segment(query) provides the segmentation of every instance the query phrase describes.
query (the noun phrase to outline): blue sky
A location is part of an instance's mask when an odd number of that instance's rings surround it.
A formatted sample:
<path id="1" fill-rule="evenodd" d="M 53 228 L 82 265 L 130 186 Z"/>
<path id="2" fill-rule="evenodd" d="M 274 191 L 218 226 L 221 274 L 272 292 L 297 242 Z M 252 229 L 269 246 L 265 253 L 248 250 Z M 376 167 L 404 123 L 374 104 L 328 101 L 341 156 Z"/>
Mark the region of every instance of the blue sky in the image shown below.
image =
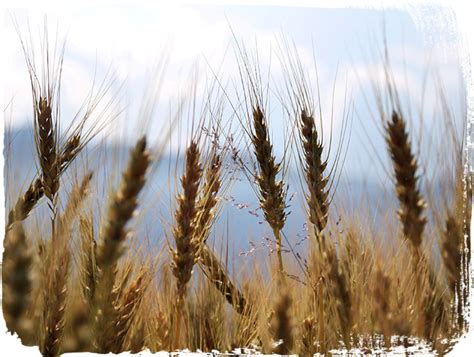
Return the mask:
<path id="1" fill-rule="evenodd" d="M 112 112 L 126 108 L 115 128 L 123 129 L 108 134 L 108 140 L 123 141 L 130 137 L 130 128 L 140 126 L 136 119 L 145 101 L 153 98 L 156 110 L 148 129 L 149 133 L 157 132 L 175 111 L 181 99 L 189 98 L 196 79 L 191 74 L 197 69 L 199 85 L 213 78 L 212 71 L 218 71 L 219 80 L 229 85 L 225 89 L 231 94 L 234 90 L 232 83 L 238 80 L 234 41 L 231 28 L 251 53 L 257 48 L 264 72 L 271 60 L 271 87 L 277 90 L 283 87 L 283 75 L 278 60 L 282 36 L 293 42 L 314 90 L 316 85 L 313 56 L 314 45 L 325 128 L 329 128 L 331 111 L 334 107 L 334 138 L 338 137 L 342 119 L 344 104 L 352 103 L 352 126 L 350 146 L 345 168 L 351 173 L 359 176 L 378 175 L 382 172 L 373 148 L 384 150 L 383 141 L 377 129 L 377 118 L 371 118 L 376 112 L 371 83 L 379 83 L 383 73 L 381 54 L 384 28 L 397 87 L 415 113 L 424 105 L 425 121 L 435 120 L 437 95 L 434 83 L 429 80 L 423 89 L 423 79 L 426 73 L 439 75 L 446 92 L 453 103 L 458 103 L 462 85 L 456 50 L 457 42 L 453 36 L 428 36 L 413 20 L 409 13 L 401 10 L 337 9 L 255 6 L 162 5 L 151 6 L 144 2 L 134 6 L 125 1 L 115 5 L 63 8 L 48 13 L 48 24 L 52 35 L 57 25 L 60 38 L 67 32 L 67 41 L 64 65 L 62 104 L 64 121 L 70 119 L 87 94 L 95 75 L 100 81 L 111 68 L 119 83 L 124 83 L 118 102 L 111 108 Z M 6 63 L 4 101 L 8 104 L 5 117 L 15 128 L 30 123 L 31 102 L 28 78 L 19 40 L 11 19 L 18 21 L 21 34 L 26 35 L 28 21 L 35 41 L 43 25 L 43 13 L 35 10 L 11 10 L 5 17 Z M 270 124 L 277 154 L 281 155 L 284 129 L 287 121 L 277 100 L 272 96 L 270 103 L 272 116 Z M 161 76 L 152 77 L 153 66 L 164 58 L 168 59 L 165 69 Z M 155 98 L 150 89 L 159 83 L 160 92 Z M 420 118 L 413 114 L 413 128 L 417 127 Z M 198 101 L 204 86 L 197 85 Z M 114 99 L 112 90 L 103 102 Z M 176 139 L 175 147 L 182 143 L 184 139 Z M 335 82 L 334 103 L 331 92 Z M 459 105 L 454 105 L 454 110 L 461 110 Z"/>

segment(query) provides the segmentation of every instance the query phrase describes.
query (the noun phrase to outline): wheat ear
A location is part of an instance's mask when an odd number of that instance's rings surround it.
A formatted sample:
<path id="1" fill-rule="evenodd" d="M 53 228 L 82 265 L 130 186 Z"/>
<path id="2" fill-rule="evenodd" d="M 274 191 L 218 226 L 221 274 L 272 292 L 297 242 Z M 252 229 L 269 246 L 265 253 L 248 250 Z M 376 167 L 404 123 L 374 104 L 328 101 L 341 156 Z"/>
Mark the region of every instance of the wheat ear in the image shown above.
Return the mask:
<path id="1" fill-rule="evenodd" d="M 374 306 L 374 315 L 377 326 L 379 330 L 383 335 L 386 349 L 390 347 L 390 340 L 392 328 L 392 316 L 390 306 L 391 282 L 389 277 L 380 266 L 377 266 L 375 273 L 375 279 L 373 288 Z"/>
<path id="2" fill-rule="evenodd" d="M 234 308 L 237 313 L 242 314 L 246 311 L 246 300 L 243 294 L 230 279 L 226 270 L 220 261 L 212 251 L 206 246 L 204 246 L 200 255 L 200 261 L 205 270 L 205 274 L 215 287 L 223 294 L 226 299 Z"/>
<path id="3" fill-rule="evenodd" d="M 446 270 L 448 280 L 448 284 L 452 294 L 456 294 L 456 287 L 460 284 L 461 270 L 461 250 L 463 238 L 462 230 L 457 221 L 451 214 L 447 216 L 445 229 L 443 232 L 441 246 L 443 262 Z"/>
<path id="4" fill-rule="evenodd" d="M 315 234 L 320 246 L 322 237 L 321 233 L 327 225 L 329 202 L 328 201 L 328 193 L 326 190 L 328 179 L 324 174 L 328 162 L 322 159 L 323 145 L 318 139 L 318 135 L 313 117 L 304 110 L 301 113 L 300 134 L 303 150 L 303 154 L 302 163 L 305 180 L 309 191 L 306 197 L 309 210 L 309 220 L 312 224 L 315 230 Z"/>
<path id="5" fill-rule="evenodd" d="M 114 343 L 113 341 L 111 351 L 114 353 L 119 353 L 125 350 L 125 338 L 126 338 L 130 328 L 135 319 L 137 311 L 140 305 L 148 284 L 150 281 L 150 277 L 146 269 L 141 269 L 136 278 L 124 292 L 121 301 L 119 301 L 117 308 L 116 321 L 114 322 L 115 330 Z"/>
<path id="6" fill-rule="evenodd" d="M 196 227 L 197 203 L 197 197 L 202 169 L 199 161 L 200 157 L 199 150 L 196 142 L 191 142 L 186 152 L 186 157 L 185 172 L 181 179 L 183 193 L 177 197 L 178 207 L 175 213 L 175 224 L 173 230 L 173 234 L 176 244 L 176 249 L 172 251 L 172 271 L 177 280 L 177 289 L 178 299 L 182 301 L 185 295 L 186 287 L 191 277 L 193 267 L 195 263 L 198 246 L 198 242 L 193 239 Z"/>
<path id="7" fill-rule="evenodd" d="M 43 181 L 41 177 L 35 179 L 30 185 L 23 195 L 19 197 L 14 207 L 10 211 L 8 217 L 8 221 L 6 225 L 7 232 L 15 222 L 25 220 L 29 214 L 39 201 L 44 195 Z M 59 168 L 59 174 L 60 176 L 77 155 L 81 149 L 80 135 L 74 135 L 69 138 L 64 146 L 60 157 L 58 166 Z"/>
<path id="8" fill-rule="evenodd" d="M 50 99 L 40 97 L 35 107 L 36 113 L 36 119 L 35 123 L 37 148 L 42 175 L 43 186 L 45 195 L 50 201 L 52 206 L 55 206 L 55 200 L 59 187 L 59 168 L 56 161 L 58 153 L 57 146 L 57 128 L 52 116 L 52 109 Z"/>
<path id="9" fill-rule="evenodd" d="M 215 212 L 218 201 L 217 195 L 222 185 L 221 180 L 222 159 L 220 155 L 214 151 L 205 174 L 205 181 L 203 185 L 202 192 L 197 208 L 196 230 L 193 238 L 199 245 L 198 255 L 200 264 L 204 270 L 206 276 L 219 291 L 223 294 L 226 299 L 235 309 L 239 314 L 243 313 L 245 305 L 245 299 L 240 291 L 232 282 L 225 268 L 213 251 L 205 244 L 209 233 L 210 228 L 215 217 Z"/>
<path id="10" fill-rule="evenodd" d="M 21 339 L 23 335 L 21 327 L 24 315 L 29 306 L 32 281 L 31 282 L 30 270 L 32 265 L 33 259 L 23 227 L 21 223 L 16 223 L 11 230 L 7 232 L 4 242 L 4 247 L 2 271 L 2 307 L 7 329 L 12 332 L 17 332 Z"/>
<path id="11" fill-rule="evenodd" d="M 137 143 L 131 152 L 127 167 L 122 176 L 120 187 L 113 196 L 110 203 L 105 224 L 97 250 L 96 260 L 98 268 L 97 283 L 94 294 L 96 341 L 96 347 L 99 352 L 109 352 L 109 343 L 113 335 L 114 328 L 110 323 L 114 318 L 116 311 L 113 305 L 117 293 L 113 291 L 116 278 L 116 264 L 123 252 L 123 244 L 127 233 L 125 226 L 131 218 L 138 204 L 138 196 L 145 183 L 145 175 L 150 162 L 150 157 L 146 145 L 146 140 L 143 136 Z"/>
<path id="12" fill-rule="evenodd" d="M 326 252 L 325 252 L 328 265 L 328 270 L 327 277 L 331 284 L 331 289 L 332 295 L 335 299 L 336 310 L 339 321 L 343 339 L 346 348 L 350 349 L 351 343 L 351 336 L 353 320 L 352 317 L 352 301 L 349 289 L 347 278 L 337 255 L 335 247 L 327 247 Z"/>
<path id="13" fill-rule="evenodd" d="M 413 249 L 418 255 L 422 241 L 422 234 L 427 220 L 423 213 L 425 207 L 425 203 L 417 186 L 417 172 L 418 166 L 417 161 L 411 150 L 411 146 L 406 128 L 405 119 L 394 110 L 390 119 L 386 125 L 386 139 L 393 165 L 396 182 L 396 191 L 400 206 L 397 213 L 402 225 L 404 235 L 411 243 Z"/>
<path id="14" fill-rule="evenodd" d="M 82 292 L 85 302 L 92 303 L 96 288 L 98 268 L 97 270 L 96 255 L 97 245 L 94 236 L 94 229 L 92 219 L 88 217 L 81 217 L 79 223 L 80 237 L 81 235 L 80 244 L 80 250 L 81 254 L 80 259 L 80 268 Z"/>
<path id="15" fill-rule="evenodd" d="M 50 262 L 52 266 L 45 269 L 53 270 L 48 272 L 47 285 L 43 293 L 43 318 L 44 330 L 40 346 L 43 356 L 59 356 L 63 337 L 65 322 L 64 318 L 67 299 L 67 279 L 69 274 L 70 262 L 70 252 L 67 244 L 61 244 L 59 249 L 53 249 L 57 242 L 53 242 L 48 246 L 51 248 L 49 254 L 51 254 Z"/>
<path id="16" fill-rule="evenodd" d="M 281 168 L 281 163 L 277 163 L 273 151 L 272 145 L 270 141 L 267 121 L 264 114 L 258 105 L 253 110 L 253 126 L 252 141 L 255 155 L 259 170 L 256 180 L 259 188 L 259 200 L 266 220 L 272 229 L 277 243 L 277 250 L 280 272 L 284 272 L 282 253 L 282 239 L 281 232 L 284 226 L 286 218 L 285 207 L 285 201 L 286 193 L 283 180 L 277 180 L 277 176 Z"/>
<path id="17" fill-rule="evenodd" d="M 213 219 L 215 216 L 215 210 L 218 203 L 217 195 L 221 187 L 221 177 L 222 161 L 221 157 L 218 153 L 214 152 L 209 165 L 206 170 L 205 179 L 197 207 L 195 230 L 193 239 L 198 242 L 202 246 L 206 242 Z"/>
<path id="18" fill-rule="evenodd" d="M 180 326 L 187 284 L 191 278 L 193 268 L 196 261 L 199 247 L 199 242 L 195 240 L 198 192 L 202 170 L 200 162 L 200 155 L 198 146 L 196 142 L 192 141 L 186 151 L 186 157 L 185 170 L 182 176 L 181 181 L 183 192 L 177 198 L 178 205 L 175 215 L 175 221 L 173 229 L 173 234 L 176 245 L 176 249 L 171 249 L 172 263 L 172 272 L 176 279 L 177 299 L 175 307 L 176 311 L 175 338 L 176 344 L 180 344 Z"/>

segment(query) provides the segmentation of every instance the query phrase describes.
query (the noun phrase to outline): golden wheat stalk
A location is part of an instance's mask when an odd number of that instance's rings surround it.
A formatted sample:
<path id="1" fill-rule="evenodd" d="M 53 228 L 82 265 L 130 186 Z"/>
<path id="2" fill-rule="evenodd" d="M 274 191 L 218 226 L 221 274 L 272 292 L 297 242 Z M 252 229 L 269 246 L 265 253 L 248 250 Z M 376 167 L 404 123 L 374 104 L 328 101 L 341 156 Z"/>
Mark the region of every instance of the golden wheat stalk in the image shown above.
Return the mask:
<path id="1" fill-rule="evenodd" d="M 205 180 L 197 206 L 197 210 L 194 237 L 193 239 L 201 246 L 206 242 L 212 222 L 215 216 L 215 210 L 218 203 L 217 195 L 221 187 L 221 180 L 222 158 L 217 152 L 213 152 L 210 162 L 206 170 L 205 176 Z"/>
<path id="2" fill-rule="evenodd" d="M 134 321 L 138 310 L 147 287 L 150 281 L 150 277 L 146 269 L 142 267 L 137 276 L 127 289 L 123 292 L 123 296 L 118 303 L 116 308 L 117 312 L 114 323 L 113 323 L 115 330 L 114 339 L 111 345 L 111 351 L 114 353 L 119 353 L 125 350 L 125 340 Z"/>
<path id="3" fill-rule="evenodd" d="M 390 303 L 391 289 L 391 281 L 387 273 L 383 271 L 380 265 L 378 265 L 374 274 L 375 279 L 372 291 L 374 300 L 374 312 L 376 332 L 382 333 L 384 338 L 385 347 L 390 348 L 390 339 L 392 331 L 392 316 Z"/>
<path id="4" fill-rule="evenodd" d="M 284 272 L 282 253 L 282 239 L 281 232 L 284 226 L 286 218 L 285 210 L 286 206 L 285 202 L 286 194 L 283 180 L 277 180 L 277 176 L 281 168 L 276 162 L 269 136 L 267 120 L 259 105 L 253 108 L 253 130 L 251 140 L 254 148 L 254 152 L 259 169 L 256 181 L 259 188 L 259 200 L 266 220 L 272 229 L 277 243 L 277 252 L 280 272 Z"/>
<path id="5" fill-rule="evenodd" d="M 205 245 L 202 249 L 200 255 L 200 262 L 205 270 L 205 274 L 207 277 L 217 289 L 217 290 L 223 294 L 225 298 L 234 308 L 237 313 L 242 314 L 246 311 L 246 300 L 243 294 L 231 280 L 227 271 L 215 254 Z"/>
<path id="6" fill-rule="evenodd" d="M 2 268 L 2 307 L 7 329 L 12 332 L 17 332 L 20 338 L 23 336 L 22 323 L 30 302 L 30 292 L 32 284 L 30 273 L 33 258 L 29 246 L 28 241 L 21 223 L 16 223 L 11 230 L 7 232 L 4 242 L 4 248 Z"/>
<path id="7" fill-rule="evenodd" d="M 329 203 L 328 200 L 328 194 L 326 187 L 328 180 L 324 173 L 328 162 L 322 159 L 323 146 L 319 140 L 318 135 L 313 117 L 304 110 L 301 112 L 300 131 L 300 137 L 303 150 L 302 165 L 306 183 L 309 192 L 306 196 L 309 212 L 309 220 L 312 224 L 315 230 L 316 238 L 321 246 L 323 238 L 321 234 L 327 224 Z"/>
<path id="8" fill-rule="evenodd" d="M 69 275 L 70 261 L 70 253 L 67 244 L 61 244 L 62 250 L 52 248 L 57 244 L 53 242 L 48 246 L 51 248 L 49 253 L 51 256 L 50 260 L 51 266 L 46 269 L 48 275 L 47 284 L 43 291 L 43 322 L 44 330 L 41 338 L 40 347 L 43 356 L 59 356 L 61 350 L 61 346 L 63 338 L 65 322 L 65 312 L 67 300 L 67 279 Z"/>
<path id="9" fill-rule="evenodd" d="M 92 219 L 88 217 L 80 217 L 79 226 L 81 240 L 80 241 L 80 270 L 82 293 L 85 300 L 88 304 L 92 303 L 97 282 L 97 275 L 98 271 L 97 267 L 96 256 L 97 245 L 94 236 L 94 229 Z"/>
<path id="10" fill-rule="evenodd" d="M 278 293 L 278 297 L 275 303 L 273 316 L 271 326 L 271 330 L 275 343 L 272 352 L 279 355 L 290 355 L 293 349 L 294 343 L 294 334 L 291 314 L 290 310 L 292 303 L 291 297 L 285 287 L 281 287 L 284 289 Z"/>
<path id="11" fill-rule="evenodd" d="M 37 177 L 30 185 L 23 195 L 20 196 L 14 206 L 10 211 L 8 217 L 8 221 L 6 225 L 6 231 L 8 231 L 15 222 L 25 220 L 44 194 L 44 189 L 42 177 Z M 59 170 L 58 175 L 60 176 L 71 163 L 80 151 L 82 147 L 80 139 L 80 135 L 77 134 L 70 137 L 66 142 L 61 152 L 58 165 Z"/>
<path id="12" fill-rule="evenodd" d="M 136 144 L 131 152 L 127 167 L 123 174 L 119 189 L 113 196 L 110 203 L 105 224 L 96 253 L 96 262 L 98 267 L 97 282 L 94 291 L 94 297 L 95 320 L 94 324 L 96 349 L 100 352 L 109 352 L 109 345 L 114 329 L 110 322 L 114 320 L 116 312 L 113 303 L 117 294 L 113 291 L 116 277 L 116 264 L 123 252 L 123 245 L 127 233 L 125 227 L 138 205 L 138 196 L 145 183 L 145 175 L 150 162 L 150 157 L 146 145 L 146 140 L 143 136 Z"/>
<path id="13" fill-rule="evenodd" d="M 45 196 L 50 200 L 52 208 L 56 205 L 55 200 L 59 187 L 59 168 L 56 160 L 58 155 L 57 142 L 57 125 L 55 121 L 52 117 L 52 107 L 51 98 L 42 98 L 41 96 L 35 106 L 35 136 L 38 154 L 42 175 L 42 179 Z"/>
<path id="14" fill-rule="evenodd" d="M 186 158 L 185 171 L 181 179 L 183 193 L 177 197 L 178 207 L 175 213 L 175 222 L 173 230 L 173 234 L 176 244 L 176 249 L 171 249 L 172 257 L 172 271 L 177 280 L 177 292 L 178 300 L 182 301 L 185 295 L 186 287 L 191 277 L 193 267 L 195 263 L 198 246 L 198 242 L 193 239 L 196 227 L 197 203 L 197 198 L 202 169 L 201 169 L 199 149 L 197 143 L 193 141 L 189 146 L 186 152 Z"/>
<path id="15" fill-rule="evenodd" d="M 334 297 L 337 315 L 339 320 L 343 340 L 346 348 L 350 349 L 351 345 L 351 338 L 353 321 L 352 316 L 352 298 L 350 293 L 346 274 L 347 272 L 343 271 L 342 266 L 337 255 L 334 247 L 326 248 L 326 256 L 328 267 L 327 278 L 330 282 L 331 290 L 331 296 Z"/>
<path id="16" fill-rule="evenodd" d="M 396 191 L 400 206 L 398 212 L 398 217 L 402 225 L 404 236 L 409 240 L 414 251 L 418 254 L 420 250 L 423 231 L 427 220 L 423 213 L 425 207 L 425 203 L 417 186 L 417 174 L 418 166 L 417 161 L 411 150 L 411 146 L 406 128 L 405 121 L 401 115 L 393 110 L 391 118 L 386 124 L 386 139 L 393 165 L 396 182 Z"/>

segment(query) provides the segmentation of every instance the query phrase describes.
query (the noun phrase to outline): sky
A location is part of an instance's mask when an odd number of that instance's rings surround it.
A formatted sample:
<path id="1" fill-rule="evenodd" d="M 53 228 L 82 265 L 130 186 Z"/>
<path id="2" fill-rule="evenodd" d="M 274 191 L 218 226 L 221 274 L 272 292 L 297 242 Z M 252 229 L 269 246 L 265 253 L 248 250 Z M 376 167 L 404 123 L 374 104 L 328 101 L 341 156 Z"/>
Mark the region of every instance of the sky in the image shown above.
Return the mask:
<path id="1" fill-rule="evenodd" d="M 385 37 L 397 88 L 413 112 L 413 130 L 421 123 L 416 112 L 424 112 L 425 121 L 435 120 L 439 100 L 434 79 L 437 75 L 457 114 L 462 113 L 463 87 L 457 50 L 459 44 L 440 12 L 432 11 L 426 14 L 438 19 L 438 29 L 428 31 L 406 11 L 391 9 L 382 10 L 364 9 L 323 9 L 275 6 L 151 5 L 147 2 L 111 4 L 91 7 L 63 7 L 48 12 L 46 21 L 42 11 L 17 9 L 6 12 L 4 20 L 5 55 L 6 67 L 4 85 L 5 121 L 14 128 L 31 125 L 31 105 L 30 86 L 20 39 L 28 42 L 30 32 L 33 45 L 37 44 L 46 22 L 52 43 L 57 32 L 60 44 L 67 34 L 62 79 L 61 109 L 63 122 L 67 123 L 87 97 L 94 82 L 97 89 L 102 80 L 114 78 L 113 84 L 101 103 L 111 117 L 120 114 L 112 129 L 107 131 L 107 140 L 124 143 L 136 138 L 136 131 L 145 131 L 153 138 L 183 107 L 181 137 L 173 141 L 172 151 L 184 142 L 194 90 L 197 104 L 202 103 L 206 87 L 218 80 L 218 84 L 230 99 L 225 103 L 227 119 L 237 121 L 232 109 L 235 104 L 235 92 L 241 90 L 236 59 L 236 44 L 243 45 L 252 57 L 257 54 L 264 79 L 268 78 L 271 90 L 269 103 L 270 125 L 277 155 L 283 155 L 285 137 L 288 132 L 288 119 L 277 96 L 285 87 L 281 62 L 284 55 L 282 48 L 284 41 L 294 44 L 291 51 L 297 54 L 312 87 L 314 99 L 318 97 L 318 87 L 323 116 L 323 127 L 328 141 L 332 117 L 333 141 L 339 140 L 344 123 L 350 123 L 350 137 L 344 137 L 348 148 L 345 169 L 357 176 L 380 175 L 382 167 L 374 162 L 387 160 L 377 158 L 376 151 L 384 145 L 379 128 L 372 84 L 379 83 L 383 76 L 382 55 Z M 143 129 L 143 117 L 149 117 L 149 124 Z"/>

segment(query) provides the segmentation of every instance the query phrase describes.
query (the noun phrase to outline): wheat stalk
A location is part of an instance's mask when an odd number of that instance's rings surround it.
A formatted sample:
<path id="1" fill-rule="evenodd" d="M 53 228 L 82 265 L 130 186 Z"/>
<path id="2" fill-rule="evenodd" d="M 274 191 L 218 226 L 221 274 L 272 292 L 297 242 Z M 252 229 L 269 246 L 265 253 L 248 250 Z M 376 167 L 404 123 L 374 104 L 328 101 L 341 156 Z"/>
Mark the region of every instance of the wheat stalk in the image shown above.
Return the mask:
<path id="1" fill-rule="evenodd" d="M 43 180 L 40 176 L 33 181 L 23 195 L 19 197 L 14 207 L 10 211 L 8 217 L 8 221 L 6 225 L 7 232 L 15 222 L 25 220 L 29 214 L 43 196 L 44 192 Z M 66 142 L 62 150 L 58 163 L 59 172 L 58 175 L 60 176 L 75 158 L 82 148 L 80 140 L 80 135 L 72 135 Z"/>
<path id="2" fill-rule="evenodd" d="M 349 349 L 351 345 L 352 322 L 352 298 L 349 289 L 346 273 L 342 268 L 341 264 L 338 258 L 334 247 L 327 247 L 325 254 L 328 266 L 327 278 L 330 282 L 332 295 L 335 299 L 336 310 L 339 321 L 343 339 L 345 346 Z"/>
<path id="3" fill-rule="evenodd" d="M 226 299 L 234 308 L 237 313 L 242 314 L 246 311 L 246 300 L 243 294 L 230 279 L 226 270 L 220 261 L 210 249 L 206 245 L 201 249 L 200 261 L 205 270 L 205 274 L 217 289 L 217 290 L 223 294 Z"/>
<path id="4" fill-rule="evenodd" d="M 140 305 L 145 292 L 150 280 L 150 277 L 147 273 L 146 269 L 142 268 L 135 279 L 124 292 L 121 300 L 118 304 L 117 309 L 116 319 L 113 324 L 115 329 L 114 339 L 111 345 L 111 351 L 114 353 L 121 353 L 125 348 L 125 339 L 136 316 L 137 311 Z"/>
<path id="5" fill-rule="evenodd" d="M 119 189 L 113 196 L 110 203 L 105 224 L 97 250 L 96 261 L 99 268 L 96 287 L 94 292 L 96 347 L 100 352 L 108 352 L 109 342 L 113 335 L 113 327 L 110 323 L 114 318 L 116 311 L 113 305 L 116 295 L 113 289 L 116 278 L 116 264 L 123 252 L 123 243 L 126 237 L 126 225 L 131 218 L 138 204 L 138 196 L 145 183 L 145 175 L 150 162 L 150 158 L 146 146 L 146 139 L 142 136 L 131 151 L 127 167 L 123 174 Z"/>
<path id="6" fill-rule="evenodd" d="M 21 339 L 23 335 L 22 324 L 31 299 L 30 294 L 32 282 L 30 274 L 33 258 L 29 246 L 28 241 L 21 223 L 16 223 L 11 230 L 7 232 L 4 242 L 4 248 L 2 270 L 2 307 L 7 329 L 12 332 L 17 332 Z"/>
<path id="7" fill-rule="evenodd" d="M 277 243 L 277 252 L 280 272 L 284 272 L 282 253 L 282 239 L 281 232 L 284 226 L 286 218 L 285 207 L 285 201 L 286 193 L 283 180 L 277 180 L 277 176 L 280 171 L 280 167 L 281 163 L 277 164 L 273 151 L 269 136 L 267 121 L 264 114 L 258 104 L 253 110 L 253 131 L 251 137 L 255 155 L 259 170 L 256 180 L 259 188 L 259 200 L 266 220 L 272 229 Z"/>
<path id="8" fill-rule="evenodd" d="M 69 274 L 70 262 L 70 253 L 67 244 L 61 244 L 62 250 L 53 249 L 57 243 L 53 242 L 48 246 L 51 248 L 49 254 L 51 254 L 51 265 L 48 275 L 46 288 L 43 291 L 43 318 L 44 330 L 40 345 L 40 350 L 44 356 L 59 356 L 64 332 L 65 321 L 64 319 L 67 295 L 67 278 Z"/>
<path id="9" fill-rule="evenodd" d="M 418 168 L 417 161 L 411 150 L 411 146 L 403 117 L 393 110 L 391 118 L 386 125 L 386 139 L 393 165 L 396 182 L 396 191 L 400 206 L 398 212 L 398 217 L 402 225 L 404 235 L 411 243 L 412 247 L 418 256 L 420 252 L 420 248 L 422 241 L 422 235 L 427 219 L 423 215 L 423 211 L 425 207 L 425 203 L 417 186 L 417 170 Z"/>
<path id="10" fill-rule="evenodd" d="M 191 278 L 193 267 L 196 261 L 199 247 L 199 242 L 195 240 L 198 191 L 202 172 L 199 149 L 196 142 L 192 141 L 186 151 L 186 157 L 185 170 L 181 180 L 183 191 L 177 198 L 178 206 L 175 215 L 175 221 L 173 229 L 173 234 L 176 245 L 176 249 L 171 249 L 172 263 L 172 272 L 176 279 L 177 296 L 176 307 L 176 313 L 175 338 L 176 343 L 180 343 L 180 326 L 187 284 Z"/>
<path id="11" fill-rule="evenodd" d="M 313 117 L 304 110 L 301 113 L 300 134 L 303 150 L 302 166 L 309 193 L 305 196 L 309 210 L 309 220 L 312 224 L 315 230 L 315 234 L 319 244 L 321 245 L 322 236 L 321 234 L 327 224 L 329 203 L 328 200 L 328 193 L 326 189 L 328 178 L 323 175 L 328 162 L 322 159 L 323 145 L 318 139 L 318 135 Z"/>
<path id="12" fill-rule="evenodd" d="M 176 244 L 176 249 L 171 249 L 172 257 L 172 271 L 177 280 L 177 293 L 179 304 L 181 304 L 184 298 L 187 285 L 191 277 L 193 267 L 195 263 L 198 246 L 198 242 L 193 239 L 196 227 L 197 203 L 197 197 L 202 169 L 199 161 L 200 155 L 197 143 L 193 141 L 189 146 L 186 152 L 186 158 L 185 171 L 181 179 L 183 193 L 177 197 L 178 207 L 175 213 L 175 224 L 173 230 L 173 234 Z"/>
<path id="13" fill-rule="evenodd" d="M 272 334 L 275 341 L 272 352 L 279 355 L 290 355 L 294 344 L 294 340 L 292 320 L 290 312 L 290 308 L 292 304 L 292 300 L 287 290 L 283 287 L 283 291 L 279 291 L 277 300 L 275 304 L 271 327 Z"/>
<path id="14" fill-rule="evenodd" d="M 210 163 L 206 170 L 204 183 L 201 192 L 202 192 L 197 205 L 196 221 L 195 225 L 194 240 L 199 243 L 200 247 L 206 242 L 213 219 L 215 215 L 215 210 L 218 203 L 217 195 L 221 187 L 221 180 L 222 158 L 218 153 L 213 152 Z"/>

